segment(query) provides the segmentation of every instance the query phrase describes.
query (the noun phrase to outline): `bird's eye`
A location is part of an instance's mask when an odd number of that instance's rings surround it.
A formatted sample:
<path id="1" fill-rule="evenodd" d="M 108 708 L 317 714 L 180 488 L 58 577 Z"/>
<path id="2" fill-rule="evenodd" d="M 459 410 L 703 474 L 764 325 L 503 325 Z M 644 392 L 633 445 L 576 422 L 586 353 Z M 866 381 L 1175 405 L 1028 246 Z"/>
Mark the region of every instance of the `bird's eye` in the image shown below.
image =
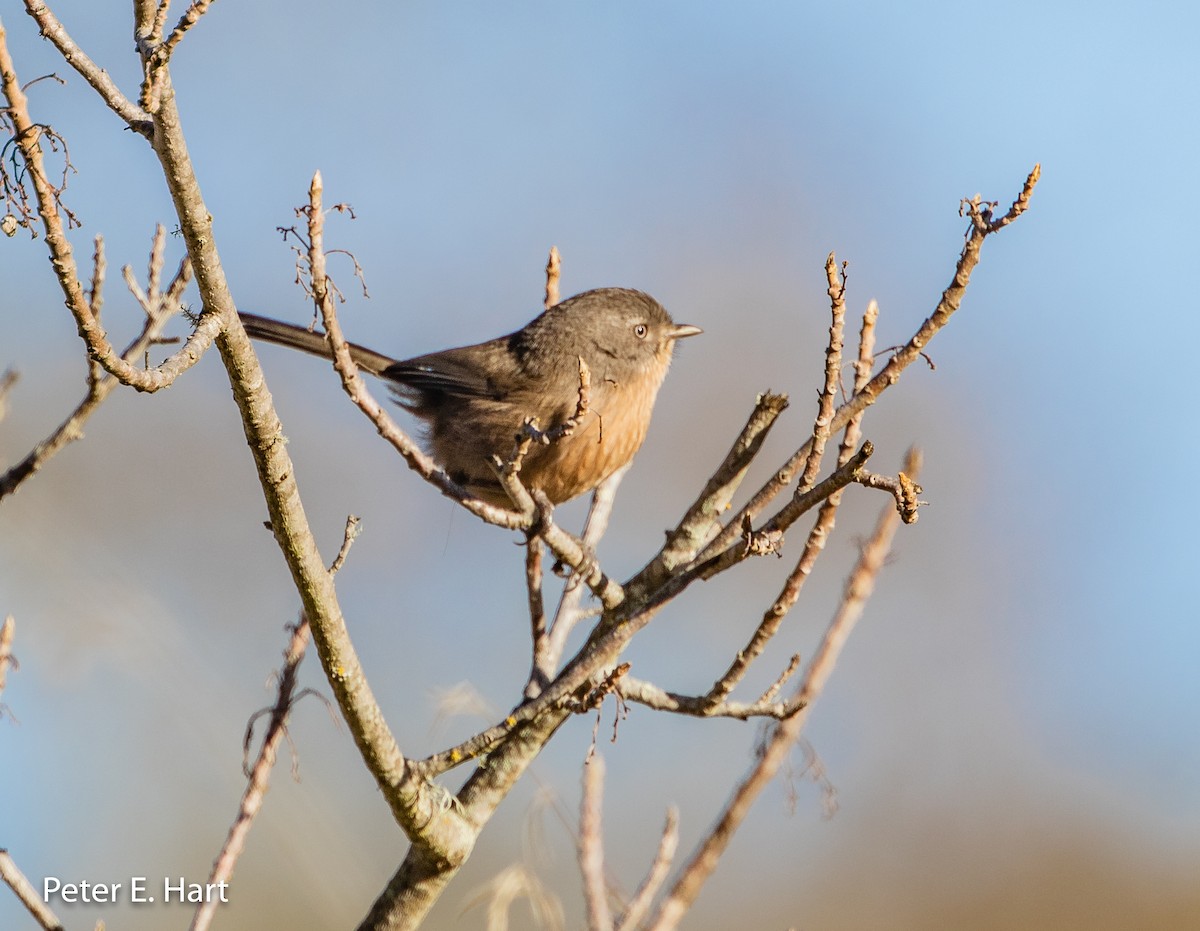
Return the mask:
<path id="1" fill-rule="evenodd" d="M 644 339 L 648 333 L 648 329 L 647 325 L 639 323 L 634 328 L 635 335 L 640 339 Z"/>

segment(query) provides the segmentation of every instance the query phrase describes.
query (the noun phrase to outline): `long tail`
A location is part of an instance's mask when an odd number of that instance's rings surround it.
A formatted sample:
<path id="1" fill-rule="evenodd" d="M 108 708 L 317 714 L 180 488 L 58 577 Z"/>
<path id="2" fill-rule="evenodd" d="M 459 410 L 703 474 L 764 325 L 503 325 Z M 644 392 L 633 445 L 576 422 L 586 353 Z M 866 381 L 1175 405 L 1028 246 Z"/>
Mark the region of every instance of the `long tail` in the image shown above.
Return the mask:
<path id="1" fill-rule="evenodd" d="M 239 316 L 248 334 L 253 338 L 296 349 L 325 358 L 331 358 L 332 354 L 324 334 L 311 331 L 303 327 L 239 311 Z M 397 360 L 351 342 L 349 348 L 356 364 L 362 369 L 376 376 L 382 376 L 384 370 L 395 364 Z"/>

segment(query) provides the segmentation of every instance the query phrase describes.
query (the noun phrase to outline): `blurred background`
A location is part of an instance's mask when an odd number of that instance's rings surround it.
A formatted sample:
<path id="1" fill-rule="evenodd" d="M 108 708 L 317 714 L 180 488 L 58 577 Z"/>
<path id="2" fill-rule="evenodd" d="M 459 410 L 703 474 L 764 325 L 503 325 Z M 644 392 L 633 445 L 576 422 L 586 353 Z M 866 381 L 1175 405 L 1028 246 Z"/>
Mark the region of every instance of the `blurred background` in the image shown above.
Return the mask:
<path id="1" fill-rule="evenodd" d="M 187 135 L 239 306 L 304 323 L 310 315 L 277 227 L 292 225 L 315 168 L 323 171 L 327 203 L 351 203 L 358 219 L 331 218 L 326 245 L 352 250 L 366 271 L 367 301 L 339 256 L 330 267 L 349 299 L 340 316 L 350 338 L 403 357 L 515 330 L 539 311 L 547 249 L 561 248 L 564 295 L 605 284 L 644 288 L 707 335 L 683 344 L 599 555 L 617 578 L 641 566 L 723 454 L 763 389 L 794 398 L 750 480 L 767 476 L 810 428 L 827 324 L 823 262 L 830 249 L 849 262 L 849 307 L 881 302 L 880 347 L 905 341 L 949 282 L 965 228 L 958 201 L 978 192 L 1007 206 L 1036 161 L 1044 171 L 1029 214 L 989 242 L 960 313 L 929 348 L 937 371 L 915 365 L 866 420 L 878 471 L 893 471 L 909 443 L 924 448 L 927 509 L 906 529 L 806 733 L 837 796 L 794 769 L 763 795 L 684 928 L 1200 928 L 1200 632 L 1191 588 L 1199 497 L 1162 477 L 1195 461 L 1196 233 L 1188 205 L 1197 148 L 1197 7 L 1183 3 L 541 3 L 215 4 L 176 53 L 173 72 Z M 136 875 L 204 880 L 242 792 L 241 741 L 247 717 L 266 703 L 297 601 L 273 540 L 223 370 L 212 355 L 159 396 L 116 391 L 75 443 L 0 507 L 0 613 L 16 616 L 19 671 L 10 673 L 0 729 L 0 839 L 29 877 L 114 882 Z M 470 690 L 493 716 L 517 702 L 529 662 L 518 538 L 470 519 L 410 474 L 342 395 L 333 372 L 317 360 L 266 347 L 261 351 L 313 523 L 331 559 L 349 512 L 365 524 L 338 585 L 353 637 L 401 746 L 423 756 L 490 723 L 446 699 Z M 217 928 L 354 927 L 407 849 L 344 729 L 313 699 L 292 717 L 299 781 L 282 759 Z M 15 2 L 2 19 L 22 81 L 58 72 L 29 90 L 34 115 L 67 137 L 74 166 L 66 201 L 85 223 L 71 237 L 82 264 L 103 233 L 110 267 L 104 321 L 119 345 L 141 325 L 117 270 L 128 262 L 142 275 L 155 223 L 175 224 L 156 159 L 64 64 Z M 680 805 L 683 857 L 751 762 L 756 725 L 668 718 L 634 706 L 612 745 L 606 705 L 600 746 L 608 765 L 607 840 L 613 877 L 632 890 L 649 864 L 667 805 Z M 484 928 L 484 886 L 512 863 L 527 864 L 562 901 L 569 927 L 583 926 L 570 831 L 594 720 L 571 721 L 504 805 L 426 927 Z M 0 463 L 17 462 L 84 394 L 84 354 L 37 239 L 0 242 L 0 364 L 22 372 L 0 431 Z M 635 673 L 673 691 L 700 692 L 718 677 L 775 595 L 791 561 L 761 560 L 686 593 L 630 650 Z M 810 655 L 883 496 L 852 492 L 818 572 L 743 697 L 772 680 L 794 650 Z M 138 88 L 127 6 L 62 0 L 52 5 L 75 38 L 132 97 Z M 58 906 L 70 928 L 156 929 L 187 926 L 182 907 Z M 0 928 L 33 927 L 12 896 L 0 889 Z M 302 678 L 327 693 L 312 656 Z M 534 926 L 518 904 L 512 927 Z M 581 503 L 561 515 L 578 527 Z"/>

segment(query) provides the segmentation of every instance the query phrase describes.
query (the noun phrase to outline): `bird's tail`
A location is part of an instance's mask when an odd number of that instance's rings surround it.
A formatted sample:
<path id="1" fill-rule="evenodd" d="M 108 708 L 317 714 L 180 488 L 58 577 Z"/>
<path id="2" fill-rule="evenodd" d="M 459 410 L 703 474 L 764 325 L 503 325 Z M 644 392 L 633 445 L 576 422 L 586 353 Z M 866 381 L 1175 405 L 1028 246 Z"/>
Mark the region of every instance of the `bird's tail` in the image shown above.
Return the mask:
<path id="1" fill-rule="evenodd" d="M 332 358 L 332 352 L 324 333 L 312 331 L 303 327 L 239 311 L 239 316 L 247 332 L 252 338 L 296 349 L 326 358 Z M 360 368 L 376 376 L 381 376 L 384 370 L 396 363 L 394 359 L 353 343 L 348 343 L 353 360 Z"/>

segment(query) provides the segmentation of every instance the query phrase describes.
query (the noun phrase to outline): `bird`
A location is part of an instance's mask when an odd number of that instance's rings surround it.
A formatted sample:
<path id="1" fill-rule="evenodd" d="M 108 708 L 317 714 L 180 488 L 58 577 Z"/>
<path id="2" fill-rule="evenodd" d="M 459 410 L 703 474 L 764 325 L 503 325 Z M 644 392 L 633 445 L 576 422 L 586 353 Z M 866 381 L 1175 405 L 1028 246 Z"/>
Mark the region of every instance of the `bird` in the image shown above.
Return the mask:
<path id="1" fill-rule="evenodd" d="M 580 399 L 580 359 L 590 373 L 587 410 L 574 428 L 548 443 L 532 443 L 521 465 L 520 480 L 531 491 L 540 491 L 554 506 L 590 491 L 631 461 L 646 437 L 658 391 L 668 371 L 676 341 L 704 332 L 698 326 L 675 323 L 664 307 L 650 295 L 634 289 L 610 287 L 581 292 L 550 307 L 519 330 L 488 341 L 399 360 L 350 342 L 350 353 L 359 368 L 385 381 L 399 403 L 424 423 L 427 449 L 449 477 L 472 495 L 497 506 L 513 507 L 495 472 L 495 458 L 509 459 L 526 422 L 531 419 L 540 431 L 551 434 L 576 414 Z M 333 353 L 323 332 L 240 311 L 240 320 L 250 337 L 330 358 Z"/>

